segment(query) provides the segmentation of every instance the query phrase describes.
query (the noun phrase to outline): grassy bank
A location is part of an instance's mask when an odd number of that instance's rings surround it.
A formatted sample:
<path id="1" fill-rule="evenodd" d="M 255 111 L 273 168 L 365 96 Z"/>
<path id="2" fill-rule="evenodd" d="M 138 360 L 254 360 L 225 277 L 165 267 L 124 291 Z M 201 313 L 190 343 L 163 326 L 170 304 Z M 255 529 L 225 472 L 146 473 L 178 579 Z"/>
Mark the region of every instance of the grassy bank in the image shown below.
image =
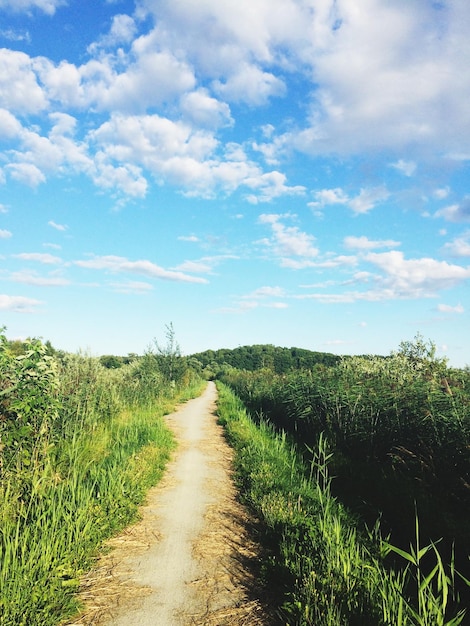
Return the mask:
<path id="1" fill-rule="evenodd" d="M 218 413 L 220 421 L 225 427 L 228 439 L 236 451 L 236 475 L 241 495 L 266 526 L 266 539 L 272 547 L 272 555 L 265 565 L 266 576 L 282 583 L 283 598 L 279 608 L 285 622 L 293 626 L 414 626 L 423 625 L 458 626 L 465 616 L 448 617 L 453 571 L 446 569 L 433 546 L 419 546 L 419 528 L 416 545 L 408 552 L 400 551 L 400 556 L 408 566 L 399 573 L 389 572 L 384 568 L 383 557 L 395 549 L 379 538 L 378 532 L 367 534 L 358 531 L 354 519 L 332 496 L 328 470 L 329 454 L 327 442 L 322 436 L 313 454 L 312 465 L 308 469 L 284 435 L 278 434 L 265 422 L 255 423 L 249 416 L 240 400 L 225 386 L 219 383 Z M 425 577 L 422 572 L 422 560 L 425 555 L 435 560 L 431 575 Z"/>
<path id="2" fill-rule="evenodd" d="M 33 342 L 21 357 L 10 354 L 5 343 L 0 354 L 2 388 L 0 434 L 1 438 L 0 531 L 0 625 L 5 626 L 51 626 L 59 624 L 78 610 L 75 594 L 81 576 L 91 565 L 102 542 L 134 519 L 148 489 L 159 480 L 175 443 L 162 418 L 180 401 L 200 393 L 202 386 L 200 380 L 188 376 L 176 386 L 167 385 L 157 370 L 142 362 L 114 371 L 103 368 L 96 359 L 82 355 L 70 355 L 57 359 L 48 356 L 41 342 Z"/>

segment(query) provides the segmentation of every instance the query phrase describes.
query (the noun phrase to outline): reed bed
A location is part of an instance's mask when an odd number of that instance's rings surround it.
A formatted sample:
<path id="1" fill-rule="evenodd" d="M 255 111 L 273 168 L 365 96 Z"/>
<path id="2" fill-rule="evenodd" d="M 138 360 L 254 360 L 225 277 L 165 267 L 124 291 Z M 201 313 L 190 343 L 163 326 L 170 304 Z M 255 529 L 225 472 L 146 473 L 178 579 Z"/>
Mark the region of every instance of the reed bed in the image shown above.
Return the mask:
<path id="1" fill-rule="evenodd" d="M 332 495 L 329 469 L 332 453 L 326 438 L 320 435 L 308 465 L 286 435 L 278 432 L 258 415 L 256 421 L 250 417 L 239 398 L 222 383 L 218 383 L 219 391 L 218 416 L 236 453 L 235 470 L 241 494 L 266 526 L 265 540 L 271 548 L 271 556 L 264 565 L 266 579 L 281 587 L 279 613 L 284 623 L 293 626 L 459 626 L 465 618 L 464 611 L 450 607 L 455 570 L 445 566 L 435 544 L 420 546 L 418 526 L 415 545 L 408 551 L 397 548 L 381 537 L 378 524 L 367 533 L 354 517 Z M 386 567 L 384 558 L 392 552 L 399 556 L 406 566 L 395 571 Z M 435 560 L 430 572 L 421 567 L 425 556 L 432 556 Z"/>

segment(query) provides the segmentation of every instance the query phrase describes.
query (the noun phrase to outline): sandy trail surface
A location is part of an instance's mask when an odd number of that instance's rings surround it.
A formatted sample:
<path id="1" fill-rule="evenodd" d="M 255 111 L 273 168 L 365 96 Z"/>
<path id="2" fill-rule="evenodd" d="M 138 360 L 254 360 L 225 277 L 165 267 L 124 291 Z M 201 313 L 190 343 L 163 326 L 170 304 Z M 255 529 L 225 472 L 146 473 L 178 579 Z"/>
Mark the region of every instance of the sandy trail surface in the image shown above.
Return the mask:
<path id="1" fill-rule="evenodd" d="M 109 542 L 110 552 L 101 558 L 85 582 L 81 596 L 85 604 L 85 613 L 69 626 L 184 626 L 197 625 L 216 626 L 270 626 L 279 623 L 259 598 L 264 595 L 258 584 L 260 546 L 255 541 L 255 523 L 237 500 L 231 474 L 232 451 L 225 441 L 222 429 L 217 423 L 214 413 L 217 392 L 214 383 L 210 382 L 201 396 L 186 403 L 165 419 L 178 440 L 178 447 L 162 481 L 150 492 L 140 521 Z"/>

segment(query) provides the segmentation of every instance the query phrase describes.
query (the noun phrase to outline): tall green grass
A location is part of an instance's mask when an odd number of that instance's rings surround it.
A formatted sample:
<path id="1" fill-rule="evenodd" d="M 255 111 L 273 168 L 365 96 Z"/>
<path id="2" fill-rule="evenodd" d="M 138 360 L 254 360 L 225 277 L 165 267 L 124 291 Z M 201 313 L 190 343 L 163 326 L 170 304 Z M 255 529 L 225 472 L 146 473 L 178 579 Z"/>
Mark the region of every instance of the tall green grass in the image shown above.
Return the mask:
<path id="1" fill-rule="evenodd" d="M 31 342 L 20 359 L 10 353 L 4 340 L 0 354 L 0 370 L 3 392 L 0 396 L 0 433 L 2 445 L 0 471 L 0 625 L 5 626 L 46 626 L 59 624 L 78 610 L 76 595 L 81 576 L 91 565 L 102 542 L 134 519 L 149 487 L 159 480 L 175 443 L 162 418 L 177 402 L 201 392 L 201 382 L 189 373 L 181 384 L 176 386 L 165 384 L 158 371 L 141 362 L 111 371 L 102 367 L 97 360 L 86 355 L 64 355 L 59 360 L 48 358 L 41 342 Z"/>
<path id="2" fill-rule="evenodd" d="M 271 426 L 261 419 L 257 424 L 250 418 L 240 400 L 224 384 L 218 383 L 219 390 L 218 413 L 220 422 L 225 426 L 228 439 L 236 451 L 235 465 L 238 484 L 243 497 L 265 524 L 272 555 L 265 565 L 266 577 L 282 587 L 283 599 L 279 611 L 285 623 L 295 626 L 456 626 L 464 620 L 463 612 L 453 615 L 448 603 L 451 596 L 453 570 L 446 569 L 435 546 L 396 551 L 409 566 L 396 573 L 385 568 L 383 557 L 396 548 L 381 539 L 377 526 L 370 534 L 357 529 L 356 521 L 332 495 L 328 465 L 332 457 L 327 442 L 322 435 L 313 450 L 311 463 L 308 467 L 284 434 L 276 433 Z M 424 575 L 421 560 L 432 551 L 437 561 L 430 574 Z"/>
<path id="3" fill-rule="evenodd" d="M 416 509 L 420 518 L 420 531 L 425 544 L 440 540 L 440 550 L 447 563 L 454 557 L 456 568 L 470 578 L 470 536 L 468 525 L 470 508 L 470 371 L 448 368 L 444 362 L 407 353 L 398 353 L 388 358 L 370 357 L 350 357 L 333 367 L 321 366 L 280 376 L 269 370 L 246 372 L 234 370 L 226 372 L 223 379 L 243 400 L 253 415 L 261 413 L 279 430 L 288 432 L 308 458 L 307 449 L 315 446 L 321 432 L 326 434 L 334 455 L 330 463 L 336 478 L 332 488 L 339 499 L 372 526 L 380 514 L 384 531 L 392 534 L 394 542 L 404 550 L 414 539 Z M 470 594 L 466 585 L 461 585 L 461 593 L 470 603 Z"/>

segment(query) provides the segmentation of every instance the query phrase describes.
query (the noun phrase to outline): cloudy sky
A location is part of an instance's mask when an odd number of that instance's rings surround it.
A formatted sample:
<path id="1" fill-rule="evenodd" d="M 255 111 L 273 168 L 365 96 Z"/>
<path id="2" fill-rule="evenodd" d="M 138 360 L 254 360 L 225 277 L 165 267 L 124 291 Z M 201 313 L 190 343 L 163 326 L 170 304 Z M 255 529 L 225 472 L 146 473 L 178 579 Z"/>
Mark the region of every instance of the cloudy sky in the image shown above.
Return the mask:
<path id="1" fill-rule="evenodd" d="M 434 342 L 452 366 L 470 364 L 470 10 L 467 0 L 183 0 L 0 0 L 0 321 L 11 339 L 37 335 L 68 351 L 90 350 L 93 354 L 143 352 L 153 338 L 162 339 L 166 324 L 173 323 L 183 353 L 264 342 L 343 354 L 388 354 L 418 332 Z"/>

